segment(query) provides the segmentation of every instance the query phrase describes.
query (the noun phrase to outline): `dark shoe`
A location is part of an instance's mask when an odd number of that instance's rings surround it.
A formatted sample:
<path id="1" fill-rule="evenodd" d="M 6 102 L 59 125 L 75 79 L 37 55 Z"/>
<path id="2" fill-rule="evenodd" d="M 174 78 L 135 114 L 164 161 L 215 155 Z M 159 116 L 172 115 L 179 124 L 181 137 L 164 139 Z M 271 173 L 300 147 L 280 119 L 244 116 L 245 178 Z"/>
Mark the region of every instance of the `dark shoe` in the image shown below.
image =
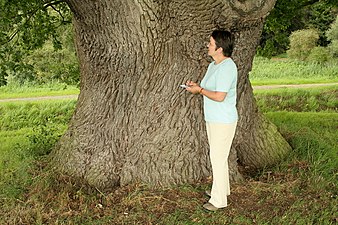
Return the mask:
<path id="1" fill-rule="evenodd" d="M 206 190 L 205 193 L 207 196 L 211 197 L 211 190 Z"/>
<path id="2" fill-rule="evenodd" d="M 206 202 L 203 206 L 203 208 L 207 209 L 205 210 L 213 211 L 217 211 L 218 209 L 218 208 L 214 206 L 210 203 L 208 202 L 207 204 Z"/>

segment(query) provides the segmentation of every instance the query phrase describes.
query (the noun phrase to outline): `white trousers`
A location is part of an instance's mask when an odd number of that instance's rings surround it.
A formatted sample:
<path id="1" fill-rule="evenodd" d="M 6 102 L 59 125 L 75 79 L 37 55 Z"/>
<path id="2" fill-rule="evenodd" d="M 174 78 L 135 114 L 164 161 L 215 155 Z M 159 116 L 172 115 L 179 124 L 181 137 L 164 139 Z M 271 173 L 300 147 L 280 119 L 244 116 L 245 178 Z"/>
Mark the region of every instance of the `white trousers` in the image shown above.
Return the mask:
<path id="1" fill-rule="evenodd" d="M 228 159 L 229 154 L 231 146 L 236 130 L 237 122 L 229 124 L 216 123 L 206 122 L 206 126 L 208 138 L 210 149 L 210 157 L 212 169 L 212 174 L 213 180 L 211 192 L 211 197 L 209 201 L 211 204 L 218 208 L 222 208 L 227 206 L 227 195 L 230 195 L 230 184 L 229 180 Z"/>

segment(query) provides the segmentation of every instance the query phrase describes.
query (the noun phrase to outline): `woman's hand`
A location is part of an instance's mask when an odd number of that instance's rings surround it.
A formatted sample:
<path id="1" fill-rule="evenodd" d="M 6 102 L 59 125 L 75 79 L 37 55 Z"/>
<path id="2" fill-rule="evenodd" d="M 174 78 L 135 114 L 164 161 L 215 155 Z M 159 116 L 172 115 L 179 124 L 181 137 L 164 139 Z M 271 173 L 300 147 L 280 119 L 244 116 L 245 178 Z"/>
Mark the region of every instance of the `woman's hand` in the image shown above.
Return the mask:
<path id="1" fill-rule="evenodd" d="M 188 86 L 198 86 L 198 84 L 192 81 L 187 81 L 186 84 Z"/>
<path id="2" fill-rule="evenodd" d="M 186 84 L 188 87 L 185 89 L 193 94 L 198 94 L 200 92 L 201 88 L 197 83 L 191 81 L 187 81 Z"/>
<path id="3" fill-rule="evenodd" d="M 193 94 L 201 94 L 212 100 L 217 102 L 221 102 L 224 101 L 225 97 L 227 96 L 227 92 L 210 91 L 202 88 L 196 83 L 191 81 L 187 81 L 186 84 L 188 87 L 187 86 L 186 90 L 192 93 Z"/>

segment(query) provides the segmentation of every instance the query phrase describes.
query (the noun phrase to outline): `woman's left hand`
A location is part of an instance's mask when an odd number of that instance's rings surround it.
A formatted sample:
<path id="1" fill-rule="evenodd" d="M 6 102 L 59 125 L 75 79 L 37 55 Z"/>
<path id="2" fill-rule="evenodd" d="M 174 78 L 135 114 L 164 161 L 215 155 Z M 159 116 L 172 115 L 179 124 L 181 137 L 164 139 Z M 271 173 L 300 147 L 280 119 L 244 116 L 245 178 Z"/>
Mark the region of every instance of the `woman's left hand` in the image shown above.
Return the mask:
<path id="1" fill-rule="evenodd" d="M 188 91 L 192 93 L 193 94 L 198 94 L 200 92 L 201 88 L 197 83 L 191 81 L 187 81 L 189 82 L 186 82 L 186 85 L 189 86 L 185 89 Z"/>

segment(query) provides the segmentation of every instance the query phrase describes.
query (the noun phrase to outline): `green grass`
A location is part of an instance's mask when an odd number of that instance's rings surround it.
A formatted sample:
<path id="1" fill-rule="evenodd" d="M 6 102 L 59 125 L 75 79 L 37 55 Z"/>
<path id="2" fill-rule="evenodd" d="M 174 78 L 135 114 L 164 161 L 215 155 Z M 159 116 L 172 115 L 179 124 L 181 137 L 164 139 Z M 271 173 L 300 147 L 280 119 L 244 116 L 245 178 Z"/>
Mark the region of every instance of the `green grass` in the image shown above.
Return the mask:
<path id="1" fill-rule="evenodd" d="M 55 123 L 62 124 L 66 125 L 70 118 L 73 112 L 74 107 L 75 109 L 76 100 L 43 100 L 45 101 L 33 102 L 10 102 L 0 103 L 0 127 L 2 131 L 7 130 L 14 130 L 23 128 L 28 127 L 33 127 L 47 122 L 50 123 Z"/>
<path id="2" fill-rule="evenodd" d="M 32 132 L 32 130 L 26 128 L 13 131 L 1 131 L 0 134 L 1 143 L 0 148 L 0 190 L 0 198 L 8 198 L 15 199 L 22 194 L 31 182 L 29 171 L 30 165 L 34 162 L 34 158 L 32 154 L 27 150 L 28 146 L 28 139 L 26 136 L 27 134 Z"/>
<path id="3" fill-rule="evenodd" d="M 320 112 L 324 111 L 329 112 L 338 112 L 338 85 L 331 85 L 333 86 L 310 88 L 285 88 L 265 90 L 255 90 L 254 93 L 257 103 L 259 107 L 262 112 L 281 111 L 313 112 Z"/>
<path id="4" fill-rule="evenodd" d="M 20 199 L 28 186 L 32 181 L 32 172 L 34 171 L 36 160 L 49 153 L 52 147 L 56 142 L 60 136 L 65 130 L 75 106 L 75 100 L 60 101 L 24 102 L 1 103 L 0 106 L 0 167 L 0 199 Z"/>
<path id="5" fill-rule="evenodd" d="M 274 167 L 263 169 L 245 182 L 232 185 L 232 193 L 229 197 L 230 206 L 226 209 L 213 213 L 204 211 L 201 206 L 207 199 L 203 191 L 211 185 L 209 180 L 194 184 L 189 184 L 162 190 L 155 189 L 139 184 L 116 188 L 109 193 L 104 193 L 75 181 L 64 175 L 57 176 L 51 171 L 43 169 L 46 155 L 66 128 L 75 106 L 76 100 L 60 100 L 32 102 L 16 102 L 0 103 L 0 177 L 0 224 L 154 224 L 299 224 L 335 224 L 338 217 L 337 182 L 338 148 L 336 140 L 338 136 L 337 103 L 337 91 L 335 87 L 323 87 L 313 89 L 289 89 L 254 91 L 259 107 L 272 122 L 276 125 L 293 149 L 285 159 Z M 301 102 L 313 102 L 311 107 Z"/>
<path id="6" fill-rule="evenodd" d="M 338 156 L 337 158 L 338 146 L 337 140 L 338 134 L 338 114 L 322 112 L 318 113 L 306 112 L 269 112 L 265 114 L 278 128 L 293 148 L 293 150 L 289 156 L 291 161 L 298 159 L 302 160 L 307 163 L 307 171 L 303 174 L 311 178 L 315 178 L 325 182 L 317 182 L 312 185 L 314 189 L 317 185 L 322 189 L 322 185 L 333 184 L 337 185 L 338 176 Z"/>
<path id="7" fill-rule="evenodd" d="M 79 88 L 75 86 L 63 84 L 61 83 L 50 83 L 52 84 L 36 85 L 31 84 L 21 85 L 15 84 L 11 85 L 3 86 L 0 87 L 0 99 L 15 98 L 31 97 L 50 96 L 72 95 L 79 94 Z"/>
<path id="8" fill-rule="evenodd" d="M 338 64 L 329 64 L 323 65 L 306 62 L 302 62 L 285 59 L 270 59 L 259 57 L 255 57 L 252 70 L 249 76 L 252 85 L 262 85 L 285 84 L 296 84 L 319 83 L 329 83 L 338 82 Z"/>

